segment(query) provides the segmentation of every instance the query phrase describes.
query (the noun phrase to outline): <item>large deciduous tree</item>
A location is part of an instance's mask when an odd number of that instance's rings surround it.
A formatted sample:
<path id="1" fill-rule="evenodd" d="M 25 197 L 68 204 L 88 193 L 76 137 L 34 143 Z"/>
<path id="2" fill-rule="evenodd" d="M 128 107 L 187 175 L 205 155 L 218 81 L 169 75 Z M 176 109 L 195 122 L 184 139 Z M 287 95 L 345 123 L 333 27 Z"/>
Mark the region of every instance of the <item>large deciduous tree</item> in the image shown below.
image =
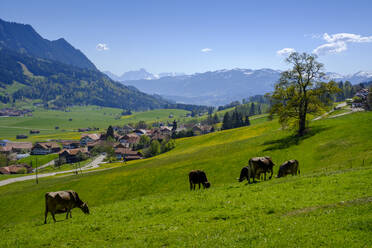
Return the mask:
<path id="1" fill-rule="evenodd" d="M 327 104 L 329 104 L 330 98 L 324 96 L 336 93 L 339 90 L 335 82 L 324 83 L 321 79 L 324 79 L 323 65 L 316 60 L 316 56 L 305 53 L 300 54 L 300 53 L 295 52 L 286 57 L 286 62 L 292 66 L 292 68 L 286 71 L 282 72 L 279 82 L 275 86 L 275 90 L 271 95 L 273 103 L 271 110 L 271 114 L 278 114 L 280 123 L 284 126 L 288 126 L 290 123 L 294 123 L 297 128 L 298 135 L 302 136 L 306 133 L 307 117 L 308 113 L 318 113 L 322 111 Z"/>

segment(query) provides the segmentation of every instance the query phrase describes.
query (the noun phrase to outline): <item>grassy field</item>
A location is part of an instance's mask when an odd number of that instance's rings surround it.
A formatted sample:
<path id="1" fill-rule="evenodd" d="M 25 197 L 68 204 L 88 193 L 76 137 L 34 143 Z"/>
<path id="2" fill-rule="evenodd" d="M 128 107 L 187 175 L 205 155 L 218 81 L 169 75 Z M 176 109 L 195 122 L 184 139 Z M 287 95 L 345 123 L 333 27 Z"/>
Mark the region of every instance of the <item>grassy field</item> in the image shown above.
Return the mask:
<path id="1" fill-rule="evenodd" d="M 8 139 L 15 140 L 15 136 L 19 134 L 25 134 L 29 136 L 26 140 L 33 141 L 37 141 L 51 139 L 80 139 L 80 133 L 75 132 L 78 128 L 97 127 L 104 130 L 110 125 L 122 125 L 130 123 L 135 123 L 141 120 L 148 122 L 162 121 L 164 122 L 182 118 L 189 111 L 173 109 L 165 109 L 134 113 L 133 115 L 121 117 L 122 110 L 113 108 L 106 108 L 94 106 L 86 106 L 82 107 L 73 107 L 68 109 L 68 112 L 55 110 L 35 109 L 32 117 L 4 117 L 0 118 L 0 139 Z M 36 129 L 40 130 L 40 134 L 29 135 L 29 130 Z M 173 114 L 174 118 L 168 118 L 169 114 Z M 54 128 L 58 126 L 58 131 Z M 72 121 L 68 121 L 71 117 Z"/>
<path id="2" fill-rule="evenodd" d="M 57 158 L 58 158 L 58 154 L 49 154 L 45 155 L 31 155 L 25 158 L 23 158 L 17 161 L 17 164 L 21 164 L 25 163 L 29 165 L 32 163 L 32 167 L 35 168 L 37 164 L 37 166 L 41 166 Z"/>
<path id="3" fill-rule="evenodd" d="M 372 120 L 372 113 L 356 113 L 350 115 L 313 122 L 311 130 L 305 138 L 297 139 L 289 132 L 281 130 L 277 122 L 262 122 L 252 126 L 219 132 L 201 136 L 177 140 L 177 145 L 174 150 L 149 159 L 131 162 L 124 166 L 110 170 L 75 176 L 56 178 L 42 178 L 38 185 L 28 181 L 0 187 L 0 224 L 2 237 L 0 247 L 40 247 L 44 246 L 67 247 L 158 247 L 162 246 L 181 247 L 348 247 L 367 247 L 372 241 L 371 231 L 372 227 L 372 144 L 370 124 Z M 236 181 L 241 168 L 246 165 L 249 158 L 269 154 L 277 165 L 289 159 L 295 158 L 300 161 L 301 176 L 281 178 L 250 185 Z M 57 217 L 60 221 L 55 224 L 43 225 L 44 197 L 45 192 L 72 188 L 77 191 L 83 200 L 87 201 L 91 209 L 91 215 L 85 216 L 78 210 L 73 211 L 73 219 L 65 221 L 63 214 Z M 189 193 L 187 174 L 191 169 L 204 169 L 212 185 L 211 189 Z M 276 173 L 279 166 L 274 166 Z"/>
<path id="4" fill-rule="evenodd" d="M 177 109 L 157 109 L 159 110 L 154 110 L 142 112 L 135 112 L 131 115 L 127 116 L 123 116 L 122 119 L 125 124 L 134 123 L 136 123 L 140 121 L 151 122 L 162 122 L 166 123 L 167 121 L 172 123 L 175 119 L 183 122 L 188 119 L 190 119 L 185 117 L 188 112 L 189 114 L 189 111 Z M 169 118 L 170 115 L 173 115 L 173 118 Z"/>

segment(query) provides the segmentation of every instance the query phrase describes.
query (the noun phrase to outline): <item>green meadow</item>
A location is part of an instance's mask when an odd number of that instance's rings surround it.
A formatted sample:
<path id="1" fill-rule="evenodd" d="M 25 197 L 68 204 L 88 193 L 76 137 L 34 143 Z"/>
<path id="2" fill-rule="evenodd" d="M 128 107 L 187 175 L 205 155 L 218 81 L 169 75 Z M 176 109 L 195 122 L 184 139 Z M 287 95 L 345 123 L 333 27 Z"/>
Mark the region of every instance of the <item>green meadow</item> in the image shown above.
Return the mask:
<path id="1" fill-rule="evenodd" d="M 20 182 L 0 187 L 0 235 L 0 247 L 218 247 L 369 247 L 372 242 L 372 134 L 371 128 L 372 113 L 364 112 L 311 122 L 311 127 L 306 136 L 300 139 L 294 137 L 292 132 L 281 130 L 277 121 L 259 121 L 252 126 L 212 133 L 208 135 L 179 139 L 174 150 L 149 159 L 134 161 L 110 170 L 66 177 L 41 178 L 38 185 L 31 181 Z M 254 184 L 238 183 L 236 179 L 250 157 L 264 155 L 271 156 L 276 165 L 274 171 L 276 175 L 280 164 L 289 159 L 298 159 L 302 175 L 264 181 Z M 91 215 L 85 215 L 78 209 L 73 209 L 73 219 L 64 220 L 64 215 L 57 215 L 58 222 L 54 224 L 49 214 L 47 225 L 43 225 L 44 215 L 44 196 L 47 191 L 74 189 L 90 207 Z M 210 189 L 190 192 L 187 173 L 193 169 L 203 169 L 212 185 Z"/>
<path id="2" fill-rule="evenodd" d="M 35 141 L 51 139 L 80 139 L 80 134 L 75 131 L 79 128 L 96 127 L 101 129 L 105 129 L 110 125 L 122 125 L 131 123 L 135 123 L 141 120 L 148 122 L 163 121 L 178 119 L 185 116 L 189 111 L 173 109 L 168 109 L 154 110 L 142 112 L 135 112 L 131 115 L 122 117 L 121 114 L 122 110 L 114 108 L 107 108 L 95 106 L 77 106 L 66 109 L 68 111 L 50 110 L 35 108 L 32 116 L 18 117 L 0 117 L 0 139 L 8 139 L 15 140 L 15 136 L 19 134 L 24 134 L 28 135 L 27 141 Z M 40 134 L 28 134 L 31 129 L 40 130 Z M 168 118 L 170 114 L 174 114 L 174 118 Z M 58 131 L 54 127 L 59 127 Z"/>

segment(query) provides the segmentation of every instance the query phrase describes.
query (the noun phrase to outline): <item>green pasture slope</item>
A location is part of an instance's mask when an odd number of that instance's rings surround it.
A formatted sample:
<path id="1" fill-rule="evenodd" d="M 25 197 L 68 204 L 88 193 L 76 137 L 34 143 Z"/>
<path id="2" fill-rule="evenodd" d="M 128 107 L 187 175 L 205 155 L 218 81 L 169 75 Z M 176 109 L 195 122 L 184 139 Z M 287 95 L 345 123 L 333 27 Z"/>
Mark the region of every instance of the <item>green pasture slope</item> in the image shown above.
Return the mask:
<path id="1" fill-rule="evenodd" d="M 32 180 L 0 187 L 0 247 L 288 247 L 369 247 L 372 242 L 372 133 L 371 129 L 372 113 L 365 112 L 312 122 L 310 132 L 301 140 L 294 139 L 288 131 L 281 131 L 277 122 L 263 122 L 247 127 L 178 140 L 174 150 L 153 158 L 129 163 L 125 166 L 109 170 L 76 176 L 53 178 L 42 178 L 37 186 Z M 296 158 L 300 161 L 301 176 L 280 178 L 249 185 L 235 181 L 242 167 L 246 165 L 249 157 L 270 155 L 276 164 L 275 175 L 279 164 L 288 159 Z M 71 189 L 78 192 L 81 198 L 89 203 L 91 215 L 84 215 L 79 209 L 73 209 L 73 219 L 64 220 L 64 215 L 57 215 L 58 222 L 54 224 L 49 216 L 47 225 L 43 225 L 44 192 Z M 210 189 L 190 192 L 187 175 L 191 169 L 204 169 L 212 185 Z"/>
<path id="2" fill-rule="evenodd" d="M 173 119 L 168 119 L 170 113 L 174 114 L 175 118 L 179 118 L 189 112 L 185 110 L 169 109 L 164 109 L 141 112 L 137 112 L 130 116 L 121 117 L 122 109 L 100 107 L 96 106 L 76 106 L 68 109 L 69 112 L 54 110 L 48 110 L 36 108 L 31 117 L 0 117 L 0 139 L 10 139 L 15 140 L 15 136 L 18 134 L 25 134 L 29 136 L 29 138 L 25 140 L 35 141 L 51 139 L 80 139 L 80 134 L 75 132 L 78 128 L 97 127 L 101 129 L 105 129 L 110 125 L 121 125 L 138 122 L 140 120 L 151 121 L 151 122 L 159 120 L 163 121 L 168 120 L 173 121 Z M 29 130 L 36 129 L 40 130 L 40 134 L 29 135 Z M 58 126 L 58 131 L 54 128 Z M 72 121 L 68 121 L 71 117 Z"/>

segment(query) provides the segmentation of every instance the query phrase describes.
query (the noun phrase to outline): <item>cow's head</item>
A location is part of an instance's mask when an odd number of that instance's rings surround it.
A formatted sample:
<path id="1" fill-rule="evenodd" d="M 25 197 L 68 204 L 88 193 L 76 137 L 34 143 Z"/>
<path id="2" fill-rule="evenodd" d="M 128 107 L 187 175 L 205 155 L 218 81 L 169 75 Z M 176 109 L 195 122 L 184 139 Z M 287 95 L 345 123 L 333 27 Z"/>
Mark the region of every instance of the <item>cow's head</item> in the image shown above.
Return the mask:
<path id="1" fill-rule="evenodd" d="M 90 213 L 89 210 L 88 205 L 85 203 L 84 203 L 79 207 L 85 214 L 89 214 Z"/>
<path id="2" fill-rule="evenodd" d="M 209 182 L 205 182 L 204 184 L 206 188 L 209 188 L 211 184 Z"/>

